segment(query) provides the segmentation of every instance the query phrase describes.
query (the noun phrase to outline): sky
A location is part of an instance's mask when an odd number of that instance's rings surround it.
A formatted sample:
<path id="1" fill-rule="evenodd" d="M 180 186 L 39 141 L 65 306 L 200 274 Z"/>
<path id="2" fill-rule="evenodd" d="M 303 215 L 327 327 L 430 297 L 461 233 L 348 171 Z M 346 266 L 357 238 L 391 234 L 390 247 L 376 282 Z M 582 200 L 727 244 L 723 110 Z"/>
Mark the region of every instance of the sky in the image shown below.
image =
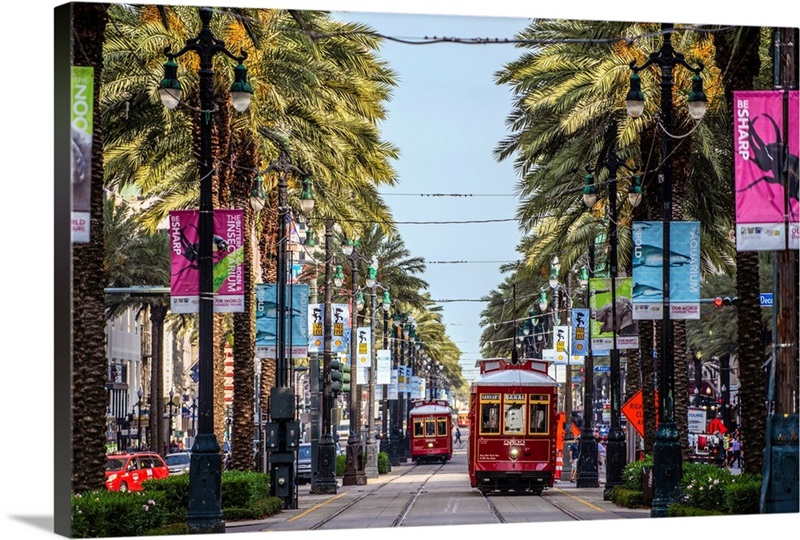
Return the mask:
<path id="1" fill-rule="evenodd" d="M 0 36 L 8 59 L 9 84 L 1 86 L 3 109 L 3 222 L 8 245 L 2 270 L 6 375 L 0 379 L 3 419 L 3 463 L 10 464 L 3 471 L 3 512 L 0 530 L 14 538 L 53 538 L 53 387 L 67 382 L 53 380 L 53 363 L 69 362 L 68 352 L 53 349 L 53 326 L 65 322 L 53 320 L 53 273 L 57 263 L 53 259 L 53 67 L 53 8 L 63 2 L 8 2 L 4 5 Z M 429 107 L 430 97 L 418 94 L 409 106 L 427 110 L 429 125 L 408 135 L 391 117 L 385 128 L 397 144 L 416 138 L 427 142 L 418 152 L 424 157 L 422 165 L 396 164 L 404 183 L 395 188 L 398 193 L 509 193 L 515 180 L 506 165 L 492 164 L 491 150 L 504 132 L 502 121 L 508 108 L 502 92 L 490 100 L 455 107 L 480 90 L 464 81 L 443 83 L 452 89 L 449 101 L 438 107 Z M 578 0 L 542 3 L 513 0 L 468 3 L 463 0 L 386 0 L 377 3 L 364 0 L 218 0 L 210 5 L 386 12 L 503 17 L 563 17 L 596 20 L 646 20 L 701 23 L 800 26 L 797 10 L 765 9 L 736 3 L 698 2 L 691 0 L 629 4 Z M 510 224 L 425 226 L 421 233 L 403 225 L 402 234 L 413 253 L 431 260 L 503 260 L 516 254 L 502 242 L 515 231 Z M 396 220 L 432 220 L 499 219 L 509 212 L 501 207 L 515 204 L 507 198 L 476 198 L 474 202 L 457 199 L 434 200 L 387 194 L 386 200 L 394 206 Z M 478 298 L 501 282 L 495 265 L 487 264 L 429 265 L 428 279 L 433 299 Z M 537 524 L 545 534 L 612 534 L 627 538 L 655 532 L 655 538 L 685 536 L 687 522 L 683 519 Z M 449 51 L 463 56 L 445 67 L 450 71 L 485 54 L 512 54 L 512 49 L 504 45 L 487 52 L 483 46 L 404 46 L 421 50 L 404 52 L 407 62 L 433 62 L 434 57 Z M 477 338 L 456 331 L 477 326 L 478 304 L 454 304 L 462 313 L 447 310 L 445 318 L 449 334 L 466 355 L 477 351 Z M 748 535 L 764 528 L 767 519 L 771 528 L 797 530 L 798 515 L 744 517 L 736 521 L 736 533 Z M 413 37 L 428 32 L 456 35 L 463 31 L 441 23 L 427 31 L 428 22 L 420 20 L 404 32 Z M 446 124 L 460 126 L 450 146 L 443 145 L 447 138 L 438 135 L 451 108 L 462 112 Z M 325 533 L 326 538 L 368 539 L 377 531 L 366 529 Z M 466 248 L 438 242 L 454 228 Z M 704 518 L 692 522 L 695 530 L 715 530 L 718 523 Z M 471 119 L 495 107 L 499 111 L 476 128 Z M 504 524 L 503 532 L 529 534 L 531 526 Z M 407 537 L 408 530 L 380 530 L 381 538 Z M 395 68 L 410 82 L 414 66 L 403 68 L 399 57 Z M 483 172 L 475 174 L 459 165 L 469 158 Z M 293 539 L 319 539 L 320 532 L 292 534 Z M 499 28 L 487 36 L 510 36 L 513 29 Z M 436 160 L 424 152 L 434 150 L 448 159 Z M 417 176 L 431 184 L 411 187 Z M 196 0 L 164 2 L 200 5 Z M 405 100 L 398 94 L 394 100 L 399 108 Z M 411 160 L 411 150 L 404 150 L 402 158 Z M 439 281 L 436 272 L 443 272 L 447 280 Z M 478 275 L 489 274 L 485 285 Z"/>
<path id="2" fill-rule="evenodd" d="M 495 84 L 495 73 L 520 53 L 510 44 L 479 45 L 446 43 L 418 45 L 386 40 L 378 53 L 396 73 L 398 84 L 386 106 L 388 118 L 380 125 L 383 138 L 399 147 L 400 158 L 393 162 L 398 178 L 397 185 L 380 191 L 391 210 L 410 255 L 424 258 L 428 265 L 422 278 L 428 282 L 431 298 L 440 304 L 448 335 L 462 352 L 461 363 L 467 381 L 475 374 L 475 360 L 479 358 L 480 312 L 487 304 L 478 301 L 501 283 L 500 265 L 517 259 L 516 245 L 520 238 L 514 216 L 517 200 L 513 195 L 515 180 L 512 158 L 499 163 L 492 152 L 500 140 L 507 135 L 505 120 L 510 111 L 512 95 L 508 88 Z M 526 18 L 511 17 L 423 15 L 394 13 L 336 12 L 332 18 L 364 23 L 381 35 L 418 41 L 424 36 L 511 38 L 528 24 Z"/>

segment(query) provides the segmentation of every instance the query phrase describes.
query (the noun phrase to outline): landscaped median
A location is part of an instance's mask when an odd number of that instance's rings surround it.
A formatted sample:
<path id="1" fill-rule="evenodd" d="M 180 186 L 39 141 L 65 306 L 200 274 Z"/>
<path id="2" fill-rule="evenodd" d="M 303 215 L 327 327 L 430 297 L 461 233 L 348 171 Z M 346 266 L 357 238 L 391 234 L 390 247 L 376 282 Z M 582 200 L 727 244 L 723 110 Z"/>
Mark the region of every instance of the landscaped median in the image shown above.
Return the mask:
<path id="1" fill-rule="evenodd" d="M 680 501 L 669 505 L 667 513 L 670 517 L 758 514 L 761 488 L 761 475 L 741 474 L 733 474 L 727 469 L 708 464 L 684 462 L 682 468 L 681 492 L 682 496 Z M 627 464 L 623 471 L 623 484 L 613 487 L 609 499 L 616 504 L 628 508 L 650 507 L 651 501 L 645 494 L 647 487 L 644 483 L 653 467 L 652 456 L 648 455 L 644 459 Z"/>
<path id="2" fill-rule="evenodd" d="M 78 538 L 159 535 L 179 535 L 188 534 L 186 521 L 189 496 L 189 475 L 178 475 L 159 480 L 143 481 L 144 491 L 123 493 L 100 490 L 72 496 L 72 536 Z M 269 474 L 255 472 L 227 471 L 222 474 L 221 493 L 223 520 L 228 521 L 262 519 L 278 513 L 282 510 L 282 499 L 269 495 Z"/>

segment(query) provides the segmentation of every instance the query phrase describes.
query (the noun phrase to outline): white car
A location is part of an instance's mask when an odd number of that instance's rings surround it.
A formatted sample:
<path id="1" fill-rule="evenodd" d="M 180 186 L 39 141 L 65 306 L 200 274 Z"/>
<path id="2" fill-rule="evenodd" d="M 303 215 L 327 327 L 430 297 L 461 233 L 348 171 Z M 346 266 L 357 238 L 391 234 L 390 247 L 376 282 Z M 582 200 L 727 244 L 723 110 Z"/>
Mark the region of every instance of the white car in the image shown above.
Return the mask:
<path id="1" fill-rule="evenodd" d="M 164 459 L 169 471 L 169 475 L 172 476 L 180 475 L 189 473 L 191 457 L 191 452 L 178 452 L 176 453 L 168 454 Z"/>

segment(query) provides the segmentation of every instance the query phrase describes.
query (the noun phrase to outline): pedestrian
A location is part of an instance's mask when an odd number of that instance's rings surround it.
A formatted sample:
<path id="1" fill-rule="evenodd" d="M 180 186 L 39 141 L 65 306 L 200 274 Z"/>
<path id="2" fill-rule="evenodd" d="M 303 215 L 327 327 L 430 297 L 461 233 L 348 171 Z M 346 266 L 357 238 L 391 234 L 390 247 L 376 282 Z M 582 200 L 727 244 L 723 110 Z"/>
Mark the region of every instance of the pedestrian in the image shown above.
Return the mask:
<path id="1" fill-rule="evenodd" d="M 741 443 L 740 439 L 738 435 L 736 435 L 731 442 L 731 456 L 729 466 L 733 467 L 735 463 L 738 468 L 741 468 Z"/>
<path id="2" fill-rule="evenodd" d="M 459 428 L 457 426 L 455 433 L 455 442 L 460 445 L 461 443 L 461 433 Z"/>
<path id="3" fill-rule="evenodd" d="M 579 446 L 577 440 L 573 440 L 569 446 L 570 455 L 571 471 L 570 482 L 575 482 L 577 478 L 577 465 L 579 453 Z"/>

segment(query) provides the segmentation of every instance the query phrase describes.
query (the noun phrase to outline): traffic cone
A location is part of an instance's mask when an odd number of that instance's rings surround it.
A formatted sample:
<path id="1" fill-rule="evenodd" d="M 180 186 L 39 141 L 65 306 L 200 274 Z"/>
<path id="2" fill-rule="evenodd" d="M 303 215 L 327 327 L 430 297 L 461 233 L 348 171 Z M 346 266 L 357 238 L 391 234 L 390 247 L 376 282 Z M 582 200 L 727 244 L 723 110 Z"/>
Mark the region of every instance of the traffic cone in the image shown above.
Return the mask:
<path id="1" fill-rule="evenodd" d="M 556 461 L 555 480 L 560 480 L 561 478 L 561 474 L 563 467 L 563 460 L 562 453 L 559 449 L 559 451 L 557 451 Z"/>

